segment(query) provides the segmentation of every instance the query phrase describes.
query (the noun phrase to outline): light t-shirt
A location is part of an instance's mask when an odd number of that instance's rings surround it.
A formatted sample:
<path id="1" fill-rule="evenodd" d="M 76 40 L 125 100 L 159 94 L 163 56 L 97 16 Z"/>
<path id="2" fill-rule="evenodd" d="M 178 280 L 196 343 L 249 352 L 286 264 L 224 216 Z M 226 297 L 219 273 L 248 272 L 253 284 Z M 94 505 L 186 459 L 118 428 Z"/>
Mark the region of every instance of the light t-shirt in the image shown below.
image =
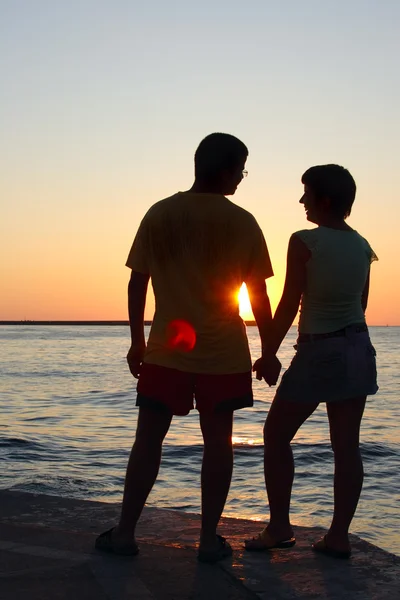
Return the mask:
<path id="1" fill-rule="evenodd" d="M 367 241 L 356 230 L 339 230 L 321 226 L 313 229 L 298 231 L 295 235 L 299 237 L 311 252 L 311 256 L 306 265 L 306 288 L 302 297 L 300 310 L 299 333 L 327 333 L 339 330 L 351 324 L 365 323 L 365 317 L 362 307 L 362 295 L 369 271 L 371 262 L 378 259 Z"/>
<path id="2" fill-rule="evenodd" d="M 261 230 L 253 216 L 221 195 L 180 192 L 153 205 L 142 220 L 127 260 L 126 265 L 134 271 L 150 275 L 155 295 L 156 308 L 144 360 L 149 363 L 194 373 L 225 374 L 246 372 L 252 368 L 245 326 L 239 315 L 238 292 L 243 282 L 270 278 L 273 272 L 267 247 Z"/>

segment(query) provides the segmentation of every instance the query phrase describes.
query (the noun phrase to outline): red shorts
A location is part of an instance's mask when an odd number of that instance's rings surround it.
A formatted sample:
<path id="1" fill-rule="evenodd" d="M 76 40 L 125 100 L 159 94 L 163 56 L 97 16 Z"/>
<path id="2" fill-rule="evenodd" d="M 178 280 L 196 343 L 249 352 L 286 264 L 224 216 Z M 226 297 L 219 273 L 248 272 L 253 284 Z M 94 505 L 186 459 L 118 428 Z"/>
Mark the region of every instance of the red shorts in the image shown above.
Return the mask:
<path id="1" fill-rule="evenodd" d="M 200 413 L 205 412 L 231 411 L 242 408 L 253 406 L 252 381 L 251 371 L 243 373 L 227 374 L 195 374 L 151 364 L 144 363 L 141 368 L 137 389 L 137 401 L 135 405 L 160 410 L 167 410 L 174 415 L 187 415 L 194 407 L 194 399 L 196 403 L 196 408 Z"/>

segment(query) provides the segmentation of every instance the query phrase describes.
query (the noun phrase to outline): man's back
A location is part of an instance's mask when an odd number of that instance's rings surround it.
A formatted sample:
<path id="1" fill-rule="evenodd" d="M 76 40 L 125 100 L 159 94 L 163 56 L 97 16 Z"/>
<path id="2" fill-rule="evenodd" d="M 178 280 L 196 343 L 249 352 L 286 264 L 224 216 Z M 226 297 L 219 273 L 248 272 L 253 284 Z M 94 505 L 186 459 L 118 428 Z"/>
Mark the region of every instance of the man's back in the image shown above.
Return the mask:
<path id="1" fill-rule="evenodd" d="M 224 195 L 181 192 L 152 206 L 143 220 L 126 264 L 135 271 L 151 275 L 156 302 L 156 311 L 144 362 L 196 373 L 234 373 L 248 371 L 251 367 L 250 358 L 244 325 L 239 316 L 237 294 L 242 282 L 254 277 L 266 279 L 273 274 L 265 242 L 262 233 L 253 216 L 227 199 Z"/>

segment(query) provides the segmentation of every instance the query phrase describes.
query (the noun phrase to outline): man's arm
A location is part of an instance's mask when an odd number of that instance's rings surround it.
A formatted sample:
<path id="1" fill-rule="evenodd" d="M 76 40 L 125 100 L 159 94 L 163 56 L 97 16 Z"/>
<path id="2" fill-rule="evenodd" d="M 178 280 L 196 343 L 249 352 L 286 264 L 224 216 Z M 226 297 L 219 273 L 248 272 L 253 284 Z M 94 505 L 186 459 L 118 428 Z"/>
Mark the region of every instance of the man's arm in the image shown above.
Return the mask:
<path id="1" fill-rule="evenodd" d="M 131 347 L 128 353 L 127 358 L 128 364 L 133 377 L 138 378 L 146 347 L 144 333 L 144 314 L 147 291 L 149 279 L 149 275 L 133 271 L 128 285 L 128 308 L 131 337 Z"/>
<path id="2" fill-rule="evenodd" d="M 262 347 L 265 346 L 271 334 L 272 328 L 272 313 L 269 298 L 267 292 L 266 283 L 264 279 L 247 281 L 246 284 L 252 309 L 258 328 L 261 340 Z"/>
<path id="3" fill-rule="evenodd" d="M 270 303 L 266 287 L 266 279 L 274 275 L 268 250 L 264 236 L 256 220 L 252 216 L 251 225 L 251 233 L 247 234 L 251 242 L 251 248 L 249 258 L 249 262 L 245 271 L 244 282 L 247 288 L 252 309 L 260 334 L 262 346 L 266 343 L 271 332 L 272 320 L 272 315 Z"/>
<path id="4" fill-rule="evenodd" d="M 265 280 L 248 280 L 246 284 L 252 309 L 260 334 L 262 350 L 262 354 L 264 354 L 264 348 L 268 346 L 272 331 L 273 326 L 270 302 L 267 292 Z M 274 355 L 269 357 L 268 361 L 265 361 L 264 368 L 262 375 L 257 372 L 257 378 L 261 380 L 263 375 L 268 385 L 275 385 L 278 379 L 281 368 L 281 363 Z"/>

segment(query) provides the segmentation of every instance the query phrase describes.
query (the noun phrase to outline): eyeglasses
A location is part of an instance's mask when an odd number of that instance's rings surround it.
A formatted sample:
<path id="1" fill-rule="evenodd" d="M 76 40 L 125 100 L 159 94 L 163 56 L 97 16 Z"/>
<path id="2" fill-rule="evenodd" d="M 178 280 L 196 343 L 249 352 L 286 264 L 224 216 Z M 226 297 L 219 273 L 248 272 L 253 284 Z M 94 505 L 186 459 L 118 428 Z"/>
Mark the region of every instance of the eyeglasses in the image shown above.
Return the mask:
<path id="1" fill-rule="evenodd" d="M 247 177 L 248 175 L 248 171 L 246 170 L 242 170 L 242 175 L 243 177 Z"/>

